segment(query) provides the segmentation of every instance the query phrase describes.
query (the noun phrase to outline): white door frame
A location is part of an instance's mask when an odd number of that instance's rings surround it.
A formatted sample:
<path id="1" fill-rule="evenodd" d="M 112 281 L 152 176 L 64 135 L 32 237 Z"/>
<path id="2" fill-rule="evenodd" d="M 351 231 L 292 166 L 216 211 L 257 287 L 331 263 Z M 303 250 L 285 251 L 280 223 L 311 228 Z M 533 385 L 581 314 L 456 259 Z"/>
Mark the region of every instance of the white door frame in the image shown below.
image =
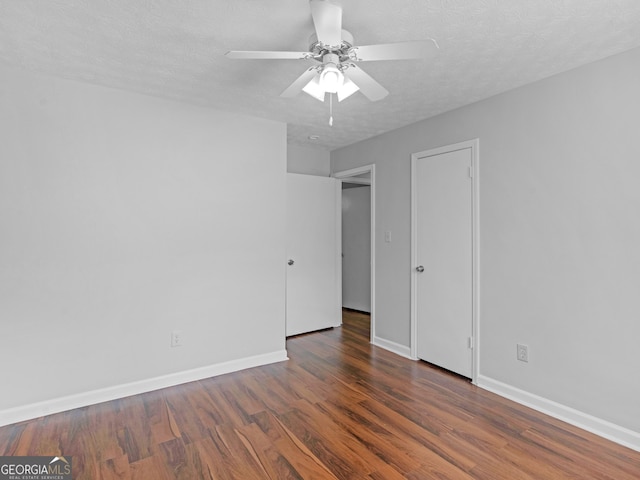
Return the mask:
<path id="1" fill-rule="evenodd" d="M 375 165 L 372 164 L 343 171 L 334 172 L 331 176 L 341 181 L 339 182 L 341 187 L 342 181 L 346 183 L 361 183 L 370 185 L 370 204 L 371 226 L 370 237 L 371 241 L 370 274 L 370 293 L 371 300 L 370 311 L 370 342 L 373 343 L 375 336 L 375 257 L 375 217 Z M 340 187 L 338 196 L 338 209 L 340 213 L 337 219 L 341 232 L 341 205 L 342 199 Z M 370 179 L 352 178 L 367 174 L 370 174 Z"/>
<path id="2" fill-rule="evenodd" d="M 411 154 L 411 341 L 410 350 L 412 359 L 417 359 L 417 273 L 415 269 L 417 265 L 417 182 L 416 167 L 419 159 L 469 148 L 471 149 L 472 203 L 472 336 L 471 345 L 472 351 L 472 383 L 476 384 L 479 374 L 480 343 L 479 332 L 479 197 L 479 138 Z"/>

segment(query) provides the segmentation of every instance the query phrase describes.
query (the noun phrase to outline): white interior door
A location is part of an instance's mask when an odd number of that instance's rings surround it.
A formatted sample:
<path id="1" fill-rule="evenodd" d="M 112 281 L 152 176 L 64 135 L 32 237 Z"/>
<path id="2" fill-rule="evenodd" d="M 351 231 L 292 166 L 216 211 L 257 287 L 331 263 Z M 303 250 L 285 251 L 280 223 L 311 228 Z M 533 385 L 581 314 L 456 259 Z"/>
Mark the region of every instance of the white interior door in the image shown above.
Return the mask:
<path id="1" fill-rule="evenodd" d="M 287 174 L 287 276 L 286 299 L 286 335 L 289 336 L 340 325 L 341 321 L 341 276 L 339 256 L 339 231 L 337 219 L 337 204 L 339 192 L 339 182 L 333 178 L 296 174 Z"/>
<path id="2" fill-rule="evenodd" d="M 416 247 L 415 252 L 416 260 L 415 270 L 417 357 L 467 377 L 472 378 L 473 285 L 472 281 L 473 243 L 473 195 L 471 174 L 472 148 L 463 148 L 456 150 L 417 158 L 414 165 L 415 209 L 414 223 Z"/>

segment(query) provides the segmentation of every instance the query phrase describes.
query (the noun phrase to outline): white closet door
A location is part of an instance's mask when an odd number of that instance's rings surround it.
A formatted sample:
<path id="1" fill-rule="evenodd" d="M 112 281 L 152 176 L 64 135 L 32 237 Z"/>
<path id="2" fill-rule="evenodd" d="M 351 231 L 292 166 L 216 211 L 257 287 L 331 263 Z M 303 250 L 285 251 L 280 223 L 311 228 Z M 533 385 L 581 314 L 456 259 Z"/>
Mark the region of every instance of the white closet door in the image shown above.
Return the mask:
<path id="1" fill-rule="evenodd" d="M 472 352 L 471 348 L 473 300 L 472 267 L 473 255 L 472 228 L 472 180 L 470 174 L 472 159 L 471 147 L 416 159 L 414 172 L 416 189 L 417 252 L 416 279 L 417 357 L 469 378 L 472 374 Z"/>

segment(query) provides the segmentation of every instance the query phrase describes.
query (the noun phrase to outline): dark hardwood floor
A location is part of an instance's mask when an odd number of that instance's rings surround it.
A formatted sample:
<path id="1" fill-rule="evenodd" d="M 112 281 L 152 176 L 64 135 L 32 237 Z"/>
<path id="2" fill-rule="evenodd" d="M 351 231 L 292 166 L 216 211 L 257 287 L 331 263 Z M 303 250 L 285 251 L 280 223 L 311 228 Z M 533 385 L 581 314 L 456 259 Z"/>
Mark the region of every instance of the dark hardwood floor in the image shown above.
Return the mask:
<path id="1" fill-rule="evenodd" d="M 84 408 L 0 428 L 0 455 L 72 455 L 75 479 L 364 479 L 389 480 L 404 478 L 415 479 L 640 479 L 640 454 L 485 391 L 456 376 L 421 362 L 411 361 L 370 345 L 368 315 L 345 311 L 343 327 L 288 339 L 289 361 L 248 370 Z"/>

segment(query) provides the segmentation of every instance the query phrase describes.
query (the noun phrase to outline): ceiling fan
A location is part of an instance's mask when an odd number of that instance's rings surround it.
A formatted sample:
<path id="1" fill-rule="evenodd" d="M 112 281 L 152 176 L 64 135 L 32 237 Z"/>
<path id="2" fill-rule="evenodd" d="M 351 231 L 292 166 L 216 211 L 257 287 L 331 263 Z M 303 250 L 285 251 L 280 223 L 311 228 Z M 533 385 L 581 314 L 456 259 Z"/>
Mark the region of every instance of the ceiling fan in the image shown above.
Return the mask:
<path id="1" fill-rule="evenodd" d="M 287 88 L 281 93 L 281 97 L 292 97 L 302 91 L 323 102 L 327 93 L 336 94 L 339 102 L 343 100 L 359 90 L 371 101 L 381 100 L 388 95 L 388 91 L 357 65 L 359 62 L 372 61 L 428 58 L 437 51 L 439 45 L 433 40 L 404 42 L 363 46 L 355 46 L 352 35 L 347 31 L 342 29 L 342 7 L 333 0 L 310 0 L 310 6 L 315 32 L 310 38 L 310 46 L 308 52 L 266 51 L 228 51 L 225 56 L 234 59 L 259 59 L 264 60 L 279 59 L 312 60 L 320 64 L 310 67 Z"/>

